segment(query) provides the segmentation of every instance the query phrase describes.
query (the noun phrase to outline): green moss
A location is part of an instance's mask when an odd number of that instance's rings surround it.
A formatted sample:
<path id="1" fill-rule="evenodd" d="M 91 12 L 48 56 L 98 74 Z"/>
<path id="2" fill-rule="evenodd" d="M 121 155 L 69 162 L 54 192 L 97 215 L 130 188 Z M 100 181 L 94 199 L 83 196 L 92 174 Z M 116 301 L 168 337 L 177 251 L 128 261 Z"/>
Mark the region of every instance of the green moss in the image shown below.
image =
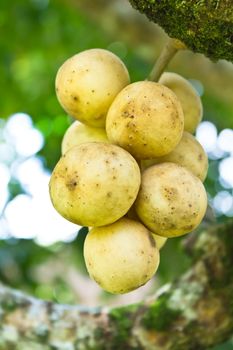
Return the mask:
<path id="1" fill-rule="evenodd" d="M 114 330 L 113 335 L 111 349 L 117 349 L 117 350 L 124 346 L 124 349 L 127 349 L 126 344 L 128 343 L 130 336 L 131 330 L 132 330 L 136 313 L 140 306 L 140 304 L 133 304 L 135 305 L 130 305 L 126 307 L 123 307 L 112 309 L 109 314 L 110 321 Z"/>
<path id="2" fill-rule="evenodd" d="M 192 251 L 194 261 L 198 262 L 201 258 L 208 272 L 209 277 L 209 284 L 212 289 L 219 289 L 224 287 L 233 283 L 233 223 L 231 219 L 228 224 L 226 223 L 213 226 L 214 227 L 200 232 Z"/>
<path id="3" fill-rule="evenodd" d="M 104 330 L 101 328 L 96 328 L 94 331 L 94 337 L 96 340 L 100 340 L 104 338 L 103 337 L 105 336 Z"/>
<path id="4" fill-rule="evenodd" d="M 137 9 L 148 17 L 152 21 L 161 25 L 170 37 L 177 38 L 184 42 L 187 46 L 195 52 L 201 52 L 213 60 L 226 59 L 233 62 L 233 13 L 231 0 L 222 1 L 210 0 L 207 5 L 206 1 L 189 0 L 181 1 L 170 0 L 164 1 L 142 0 L 130 0 L 131 4 Z"/>
<path id="5" fill-rule="evenodd" d="M 142 319 L 142 322 L 144 326 L 148 329 L 155 330 L 159 331 L 168 330 L 169 327 L 178 316 L 180 315 L 181 311 L 177 310 L 173 310 L 168 307 L 168 301 L 170 297 L 170 293 L 166 293 L 161 296 L 155 303 L 150 306 L 148 311 L 146 313 Z"/>
<path id="6" fill-rule="evenodd" d="M 4 301 L 1 305 L 2 309 L 7 312 L 11 312 L 15 310 L 15 309 L 19 307 L 18 306 L 17 301 L 10 296 L 9 297 L 4 299 Z"/>
<path id="7" fill-rule="evenodd" d="M 219 227 L 218 231 L 217 232 L 218 239 L 222 241 L 224 244 L 225 249 L 225 253 L 221 257 L 221 261 L 224 267 L 224 272 L 225 272 L 223 277 L 224 281 L 224 285 L 228 284 L 233 282 L 233 253 L 232 255 L 233 249 L 233 224 L 231 219 L 229 222 L 230 223 L 226 223 Z"/>
<path id="8" fill-rule="evenodd" d="M 42 324 L 36 328 L 35 332 L 37 336 L 39 341 L 43 344 L 47 344 L 48 342 L 49 334 L 49 330 L 47 326 Z"/>

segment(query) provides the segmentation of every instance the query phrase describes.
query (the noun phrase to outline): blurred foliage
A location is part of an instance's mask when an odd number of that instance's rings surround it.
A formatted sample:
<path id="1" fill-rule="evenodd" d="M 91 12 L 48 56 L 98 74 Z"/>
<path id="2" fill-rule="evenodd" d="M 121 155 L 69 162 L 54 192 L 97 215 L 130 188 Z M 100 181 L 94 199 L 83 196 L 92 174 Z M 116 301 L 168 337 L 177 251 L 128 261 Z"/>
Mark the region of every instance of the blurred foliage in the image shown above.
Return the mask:
<path id="1" fill-rule="evenodd" d="M 34 124 L 44 135 L 45 145 L 39 154 L 44 161 L 45 167 L 51 170 L 60 156 L 60 143 L 65 130 L 71 122 L 71 118 L 65 115 L 57 101 L 54 89 L 54 80 L 58 68 L 65 59 L 80 51 L 94 47 L 107 48 L 119 55 L 128 66 L 132 81 L 144 79 L 150 70 L 153 59 L 158 53 L 151 43 L 157 40 L 157 50 L 161 48 L 164 36 L 158 29 L 148 30 L 147 46 L 138 43 L 138 31 L 135 37 L 119 25 L 108 31 L 101 27 L 99 18 L 111 26 L 111 17 L 104 15 L 106 10 L 102 0 L 96 1 L 94 6 L 87 0 L 88 7 L 82 2 L 82 11 L 78 8 L 79 1 L 45 0 L 1 0 L 0 5 L 0 71 L 1 79 L 0 90 L 1 102 L 0 117 L 5 119 L 17 112 L 25 112 L 31 116 Z M 41 247 L 31 240 L 8 239 L 0 241 L 0 280 L 16 288 L 24 290 L 38 297 L 66 303 L 83 302 L 86 288 L 93 288 L 93 284 L 85 284 L 86 272 L 83 259 L 82 247 L 87 230 L 83 229 L 72 243 L 57 243 L 49 247 Z M 206 119 L 214 121 L 219 129 L 227 126 L 233 128 L 233 101 L 225 98 L 226 93 L 229 93 L 229 81 L 224 80 L 227 75 L 227 66 L 222 63 L 216 66 L 216 73 L 212 73 L 215 65 L 197 55 L 192 57 L 190 53 L 183 53 L 183 60 L 180 53 L 170 66 L 175 71 L 198 80 L 201 75 L 207 77 L 203 99 Z M 184 271 L 190 264 L 188 257 L 184 254 L 181 243 L 182 239 L 175 239 L 168 242 L 162 251 L 160 270 L 155 284 L 149 291 L 153 291 L 158 284 L 165 283 Z M 206 184 L 209 194 L 215 194 L 218 189 L 218 160 L 211 160 L 209 174 Z M 11 198 L 24 191 L 20 183 L 12 177 L 9 187 Z M 102 292 L 102 302 L 114 302 L 114 297 Z M 229 342 L 226 346 L 218 347 L 214 350 L 227 350 L 232 348 Z M 149 25 L 139 18 L 139 28 Z M 79 289 L 78 283 L 84 284 L 83 290 Z M 127 24 L 132 23 L 128 15 Z M 149 44 L 149 35 L 153 38 Z M 206 70 L 207 65 L 211 78 Z M 98 296 L 101 290 L 96 290 Z M 222 73 L 223 79 L 218 78 Z M 197 67 L 201 67 L 198 74 Z M 225 96 L 223 90 L 226 86 Z"/>
<path id="2" fill-rule="evenodd" d="M 70 288 L 69 283 L 66 283 L 66 279 L 59 268 L 61 265 L 56 263 L 63 261 L 64 272 L 67 264 L 74 266 L 81 273 L 86 275 L 86 270 L 83 257 L 83 243 L 88 230 L 84 227 L 79 233 L 77 237 L 71 244 L 58 242 L 51 246 L 47 247 L 42 247 L 38 245 L 33 241 L 29 240 L 20 240 L 13 238 L 0 242 L 0 280 L 6 284 L 18 289 L 24 290 L 40 298 L 65 303 L 75 303 L 79 302 L 76 293 Z M 47 269 L 51 270 L 46 274 Z M 54 265 L 52 270 L 50 268 Z"/>

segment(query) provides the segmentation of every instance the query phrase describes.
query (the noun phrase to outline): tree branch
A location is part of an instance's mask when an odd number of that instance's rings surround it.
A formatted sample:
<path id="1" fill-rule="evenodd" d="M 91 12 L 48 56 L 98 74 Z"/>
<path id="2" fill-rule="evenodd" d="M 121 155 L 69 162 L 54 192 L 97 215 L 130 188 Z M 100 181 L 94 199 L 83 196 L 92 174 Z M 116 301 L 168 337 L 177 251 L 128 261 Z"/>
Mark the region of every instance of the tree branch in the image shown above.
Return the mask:
<path id="1" fill-rule="evenodd" d="M 149 73 L 148 80 L 149 80 L 157 82 L 169 63 L 170 61 L 180 49 L 182 49 L 186 48 L 184 44 L 178 40 L 176 39 L 169 39 L 167 43 L 163 49 L 159 57 L 155 63 L 153 68 L 150 74 Z"/>
<path id="2" fill-rule="evenodd" d="M 35 350 L 59 349 L 64 350 L 91 350 L 139 349 L 154 350 L 201 350 L 222 342 L 228 339 L 233 331 L 233 223 L 232 223 L 212 227 L 204 230 L 199 234 L 189 236 L 184 247 L 193 260 L 193 267 L 172 284 L 165 286 L 154 296 L 142 303 L 112 309 L 102 308 L 89 308 L 74 306 L 60 305 L 35 299 L 5 286 L 0 285 L 0 313 L 1 317 L 0 330 L 0 349 Z"/>
<path id="3" fill-rule="evenodd" d="M 233 0 L 211 0 L 207 1 L 203 0 L 186 0 L 182 1 L 166 0 L 159 1 L 151 0 L 129 0 L 134 7 L 144 14 L 152 21 L 159 24 L 167 33 L 170 37 L 178 39 L 184 42 L 186 46 L 195 52 L 200 52 L 211 58 L 212 60 L 225 59 L 233 62 Z"/>

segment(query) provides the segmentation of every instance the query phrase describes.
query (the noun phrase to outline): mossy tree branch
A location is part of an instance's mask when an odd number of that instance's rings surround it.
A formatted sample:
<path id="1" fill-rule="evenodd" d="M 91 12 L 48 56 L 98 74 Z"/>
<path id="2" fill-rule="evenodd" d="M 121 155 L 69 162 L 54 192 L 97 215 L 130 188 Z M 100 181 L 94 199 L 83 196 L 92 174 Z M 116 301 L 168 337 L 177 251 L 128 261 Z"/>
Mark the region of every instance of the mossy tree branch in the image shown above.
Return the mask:
<path id="1" fill-rule="evenodd" d="M 173 0 L 129 0 L 133 6 L 148 17 L 152 21 L 160 25 L 167 33 L 170 37 L 178 39 L 185 43 L 187 47 L 195 52 L 202 53 L 213 60 L 224 59 L 233 62 L 233 0 L 185 0 L 181 1 Z"/>
<path id="2" fill-rule="evenodd" d="M 35 299 L 1 285 L 0 290 L 0 349 L 35 350 L 55 349 L 60 350 L 115 350 L 123 349 L 170 350 L 198 350 L 205 349 L 229 339 L 233 331 L 233 222 L 219 226 L 214 226 L 188 238 L 186 242 L 186 249 L 193 261 L 193 267 L 172 284 L 164 286 L 156 295 L 142 303 L 111 309 L 100 308 L 90 309 L 82 307 L 59 305 Z"/>

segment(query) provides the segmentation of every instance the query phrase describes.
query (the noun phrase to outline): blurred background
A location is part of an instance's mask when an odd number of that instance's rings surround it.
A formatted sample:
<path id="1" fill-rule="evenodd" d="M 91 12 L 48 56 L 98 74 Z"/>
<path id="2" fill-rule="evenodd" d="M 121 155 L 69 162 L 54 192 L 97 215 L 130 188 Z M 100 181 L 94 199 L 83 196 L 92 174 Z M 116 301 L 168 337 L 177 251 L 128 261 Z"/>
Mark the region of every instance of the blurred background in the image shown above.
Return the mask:
<path id="1" fill-rule="evenodd" d="M 166 42 L 167 37 L 163 30 L 132 9 L 126 0 L 0 0 L 0 74 L 1 78 L 0 91 L 0 280 L 9 285 L 25 291 L 38 297 L 62 303 L 78 303 L 92 306 L 97 304 L 116 305 L 135 302 L 152 293 L 161 285 L 170 281 L 184 271 L 190 264 L 189 258 L 182 251 L 182 239 L 170 239 L 161 252 L 161 263 L 158 274 L 150 283 L 136 291 L 123 296 L 113 296 L 104 292 L 88 278 L 83 260 L 82 248 L 87 230 L 70 223 L 58 215 L 51 205 L 48 192 L 48 183 L 51 172 L 60 156 L 60 145 L 63 134 L 72 121 L 63 111 L 57 101 L 54 89 L 55 76 L 59 67 L 68 57 L 86 49 L 98 47 L 110 50 L 119 56 L 127 65 L 132 81 L 145 79 Z M 222 221 L 233 216 L 233 65 L 227 61 L 213 62 L 201 55 L 186 50 L 177 54 L 167 69 L 181 74 L 191 82 L 202 98 L 204 109 L 204 119 L 197 130 L 196 136 L 209 155 L 209 168 L 208 177 L 205 183 L 213 213 L 206 218 L 207 222 Z M 233 341 L 215 348 L 225 350 L 232 349 Z"/>

